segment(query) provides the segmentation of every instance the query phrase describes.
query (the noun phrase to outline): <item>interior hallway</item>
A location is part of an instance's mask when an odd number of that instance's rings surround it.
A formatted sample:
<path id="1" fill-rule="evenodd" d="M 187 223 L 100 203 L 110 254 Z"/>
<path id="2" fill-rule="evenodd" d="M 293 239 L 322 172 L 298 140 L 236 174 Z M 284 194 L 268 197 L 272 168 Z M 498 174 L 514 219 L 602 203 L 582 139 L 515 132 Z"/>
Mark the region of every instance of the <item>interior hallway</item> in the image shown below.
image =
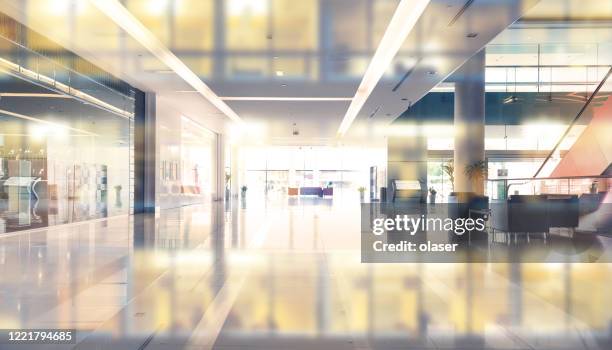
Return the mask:
<path id="1" fill-rule="evenodd" d="M 612 289 L 612 264 L 361 264 L 359 250 L 359 200 L 345 194 L 331 199 L 268 199 L 251 197 L 238 205 L 189 206 L 162 212 L 160 216 L 123 216 L 0 236 L 0 328 L 77 328 L 77 349 L 245 349 L 408 349 L 609 349 L 612 337 L 612 309 L 608 308 Z M 38 345 L 46 349 L 69 349 L 75 346 Z M 3 343 L 1 349 L 12 349 Z"/>

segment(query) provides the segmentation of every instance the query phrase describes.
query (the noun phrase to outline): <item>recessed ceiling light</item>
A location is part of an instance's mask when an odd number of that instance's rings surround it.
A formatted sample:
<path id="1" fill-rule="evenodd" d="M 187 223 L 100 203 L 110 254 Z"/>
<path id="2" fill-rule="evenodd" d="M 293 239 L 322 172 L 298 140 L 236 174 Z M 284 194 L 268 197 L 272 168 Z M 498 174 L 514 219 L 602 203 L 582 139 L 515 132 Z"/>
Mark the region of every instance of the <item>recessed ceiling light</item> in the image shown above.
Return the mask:
<path id="1" fill-rule="evenodd" d="M 466 36 L 466 37 L 471 38 L 475 38 L 478 34 L 479 33 L 471 32 L 473 33 L 468 33 Z"/>
<path id="2" fill-rule="evenodd" d="M 281 87 L 286 87 L 289 85 L 285 84 L 281 84 Z"/>

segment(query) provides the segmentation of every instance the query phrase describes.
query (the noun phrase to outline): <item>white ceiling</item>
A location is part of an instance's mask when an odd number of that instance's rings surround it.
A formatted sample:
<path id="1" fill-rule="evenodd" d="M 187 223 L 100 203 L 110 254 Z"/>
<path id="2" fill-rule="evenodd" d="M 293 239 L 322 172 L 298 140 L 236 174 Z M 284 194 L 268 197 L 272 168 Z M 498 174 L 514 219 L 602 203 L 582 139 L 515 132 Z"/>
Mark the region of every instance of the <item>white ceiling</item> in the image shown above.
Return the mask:
<path id="1" fill-rule="evenodd" d="M 493 40 L 499 44 L 546 40 L 577 40 L 588 35 L 587 29 L 572 34 L 532 28 L 527 36 L 517 30 L 503 31 L 533 7 L 534 18 L 565 13 L 557 8 L 562 5 L 566 12 L 580 5 L 581 1 L 542 0 L 539 5 L 537 0 L 476 0 L 453 24 L 449 25 L 466 1 L 446 0 L 432 0 L 400 51 L 411 55 L 401 59 L 403 68 L 400 73 L 415 68 L 396 92 L 391 91 L 399 79 L 384 79 L 379 83 L 366 103 L 345 140 L 363 140 L 372 137 L 371 129 L 388 124 L 405 110 L 410 102 L 414 103 L 450 75 L 476 52 Z M 95 21 L 78 22 L 78 29 L 75 35 L 75 24 L 68 20 L 61 26 L 57 22 L 29 21 L 21 0 L 0 0 L 0 9 L 9 15 L 140 89 L 155 92 L 176 109 L 193 119 L 200 120 L 213 131 L 227 130 L 228 121 L 218 110 L 199 94 L 195 93 L 193 88 L 161 62 L 145 47 L 120 30 L 116 24 L 100 12 Z M 246 122 L 257 126 L 252 133 L 264 133 L 268 142 L 290 144 L 323 144 L 336 142 L 336 132 L 350 101 L 225 101 Z M 233 97 L 353 97 L 359 84 L 359 79 L 349 79 L 330 82 L 317 80 L 307 81 L 276 77 L 272 79 L 241 81 L 209 78 L 205 82 L 218 96 Z M 593 32 L 592 40 L 609 42 L 610 30 L 603 29 Z M 48 0 L 28 0 L 31 8 L 48 9 Z M 83 1 L 79 1 L 80 11 L 99 11 Z M 596 8 L 594 0 L 588 0 L 590 9 L 583 17 L 593 13 Z M 331 57 L 320 55 L 318 65 Z M 466 38 L 468 33 L 477 33 L 475 38 Z M 393 69 L 400 65 L 399 59 L 392 64 Z M 90 48 L 92 41 L 97 43 L 95 51 Z M 292 135 L 295 128 L 299 131 L 299 136 Z M 411 67 L 410 62 L 418 62 L 415 67 Z M 343 35 L 352 35 L 348 29 Z M 122 45 L 112 45 L 119 40 Z"/>
<path id="2" fill-rule="evenodd" d="M 534 4 L 537 0 L 513 1 L 475 1 L 452 26 L 448 25 L 464 5 L 464 1 L 434 0 L 430 4 L 405 42 L 401 52 L 410 52 L 412 62 L 420 60 L 409 77 L 396 92 L 391 91 L 398 81 L 386 79 L 381 80 L 360 112 L 356 121 L 345 138 L 351 140 L 372 138 L 371 130 L 390 123 L 406 109 L 410 101 L 414 103 L 458 68 L 470 57 L 516 20 Z M 243 102 L 229 101 L 229 105 L 247 121 L 270 123 L 271 136 L 283 142 L 294 139 L 308 143 L 335 142 L 336 131 L 348 107 L 349 103 L 325 102 L 292 103 L 282 102 Z M 275 80 L 249 83 L 232 81 L 213 81 L 209 84 L 220 96 L 334 97 L 350 97 L 354 95 L 359 84 L 358 80 L 339 82 L 313 82 L 307 83 Z M 295 120 L 302 131 L 299 138 L 291 136 Z M 466 33 L 479 33 L 474 39 L 466 38 Z M 391 66 L 395 66 L 401 61 L 397 60 Z M 434 75 L 428 73 L 435 70 Z"/>
<path id="3" fill-rule="evenodd" d="M 78 4 L 80 13 L 95 14 L 95 21 L 79 21 L 78 25 L 67 15 L 61 25 L 54 21 L 30 20 L 30 18 L 44 18 L 45 11 L 49 11 L 54 5 L 60 9 L 61 2 L 51 3 L 47 0 L 28 0 L 28 8 L 24 7 L 25 2 L 18 0 L 0 0 L 0 10 L 35 31 L 42 34 L 64 47 L 135 87 L 147 92 L 153 92 L 169 103 L 177 111 L 177 115 L 185 115 L 200 122 L 215 132 L 228 132 L 231 123 L 213 104 L 199 94 L 176 93 L 180 91 L 195 90 L 187 82 L 158 59 L 155 54 L 133 38 L 122 31 L 113 20 L 102 13 L 90 3 L 82 0 L 63 0 L 62 4 L 71 3 Z M 132 52 L 140 52 L 135 55 L 125 53 L 128 46 Z M 42 11 L 35 14 L 27 11 Z M 114 40 L 107 40 L 110 36 Z"/>
<path id="4" fill-rule="evenodd" d="M 368 118 L 374 110 L 378 109 L 376 118 L 378 123 L 389 123 L 406 110 L 410 103 L 415 103 L 437 85 L 443 81 L 462 65 L 467 60 L 531 8 L 537 1 L 533 0 L 519 1 L 474 1 L 451 26 L 451 22 L 460 11 L 465 2 L 447 1 L 433 1 L 427 9 L 404 44 L 406 50 L 414 53 L 414 58 L 418 63 L 411 68 L 412 72 L 396 91 L 392 91 L 399 81 L 380 81 L 362 110 L 356 123 L 365 124 L 369 123 Z M 473 39 L 466 36 L 471 33 L 478 34 Z M 359 132 L 359 128 L 354 128 L 353 133 Z"/>

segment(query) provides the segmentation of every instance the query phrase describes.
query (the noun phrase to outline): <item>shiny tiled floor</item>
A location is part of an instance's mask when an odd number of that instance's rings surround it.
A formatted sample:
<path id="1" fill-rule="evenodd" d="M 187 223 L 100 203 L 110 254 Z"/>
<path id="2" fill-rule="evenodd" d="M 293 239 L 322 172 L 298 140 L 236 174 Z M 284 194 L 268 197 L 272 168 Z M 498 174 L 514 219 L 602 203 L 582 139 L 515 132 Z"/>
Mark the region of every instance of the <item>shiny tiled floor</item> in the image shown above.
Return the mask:
<path id="1" fill-rule="evenodd" d="M 77 328 L 77 349 L 516 349 L 612 349 L 612 264 L 360 264 L 359 207 L 357 198 L 335 198 L 331 200 L 251 199 L 237 206 L 192 206 L 162 212 L 157 219 L 151 216 L 119 217 L 2 236 L 0 240 L 0 328 Z M 39 345 L 35 349 L 69 349 L 75 346 Z M 0 349 L 23 349 L 29 347 L 0 344 Z"/>

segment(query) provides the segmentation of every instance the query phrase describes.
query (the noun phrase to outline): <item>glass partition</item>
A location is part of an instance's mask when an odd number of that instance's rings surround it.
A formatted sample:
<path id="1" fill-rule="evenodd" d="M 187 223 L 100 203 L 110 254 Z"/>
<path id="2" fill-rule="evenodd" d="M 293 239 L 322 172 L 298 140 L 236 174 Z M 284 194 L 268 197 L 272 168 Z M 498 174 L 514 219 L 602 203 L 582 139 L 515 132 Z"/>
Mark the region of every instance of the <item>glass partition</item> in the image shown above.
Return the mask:
<path id="1" fill-rule="evenodd" d="M 133 211 L 133 121 L 134 105 L 133 90 L 129 89 L 128 94 L 124 94 L 84 74 L 77 72 L 63 62 L 43 56 L 18 43 L 14 34 L 26 29 L 0 16 L 0 176 L 0 234 L 9 232 L 129 213 Z M 106 79 L 98 68 L 66 51 L 62 51 L 61 57 L 71 57 L 71 65 L 77 64 L 80 71 L 88 71 L 100 79 Z"/>
<path id="2" fill-rule="evenodd" d="M 277 147 L 249 147 L 244 150 L 244 166 L 246 173 L 246 181 L 249 195 L 257 195 L 277 193 L 287 194 L 289 188 L 312 187 L 334 187 L 334 195 L 343 191 L 356 194 L 359 187 L 368 187 L 370 181 L 369 177 L 370 167 L 374 166 L 386 170 L 386 149 L 371 147 L 352 147 L 348 146 L 340 147 L 308 146 L 279 146 Z"/>
<path id="3" fill-rule="evenodd" d="M 0 233 L 129 213 L 131 208 L 131 169 L 132 119 L 121 117 L 90 104 L 85 104 L 72 97 L 55 93 L 0 71 L 1 83 L 5 92 L 0 100 Z"/>

